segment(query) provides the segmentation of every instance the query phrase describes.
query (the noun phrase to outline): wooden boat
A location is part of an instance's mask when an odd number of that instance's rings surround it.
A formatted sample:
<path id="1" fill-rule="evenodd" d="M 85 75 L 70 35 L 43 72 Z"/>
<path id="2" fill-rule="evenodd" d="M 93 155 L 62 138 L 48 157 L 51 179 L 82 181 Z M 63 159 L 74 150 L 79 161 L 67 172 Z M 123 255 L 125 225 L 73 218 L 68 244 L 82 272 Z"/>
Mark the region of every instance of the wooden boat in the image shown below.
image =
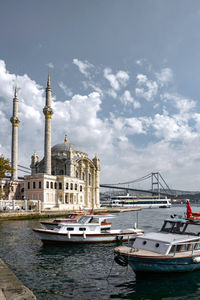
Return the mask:
<path id="1" fill-rule="evenodd" d="M 142 236 L 137 236 L 131 247 L 122 246 L 115 248 L 114 252 L 115 254 L 115 261 L 122 266 L 130 265 L 134 272 L 138 273 L 143 272 L 179 272 L 192 271 L 200 268 L 200 238 L 197 225 L 200 225 L 199 221 L 190 220 L 186 218 L 181 218 L 172 216 L 172 217 L 164 221 L 164 224 L 160 232 L 147 233 Z M 189 231 L 191 225 L 197 230 Z"/>
<path id="2" fill-rule="evenodd" d="M 145 233 L 141 230 L 136 228 L 118 229 L 113 230 L 109 229 L 104 232 L 101 229 L 102 215 L 85 215 L 80 218 L 79 222 L 75 223 L 61 223 L 55 228 L 51 230 L 47 229 L 32 229 L 39 237 L 43 243 L 55 243 L 53 244 L 62 243 L 99 243 L 108 242 L 125 241 L 134 240 L 136 236 Z M 105 216 L 108 218 L 112 218 L 114 216 Z"/>

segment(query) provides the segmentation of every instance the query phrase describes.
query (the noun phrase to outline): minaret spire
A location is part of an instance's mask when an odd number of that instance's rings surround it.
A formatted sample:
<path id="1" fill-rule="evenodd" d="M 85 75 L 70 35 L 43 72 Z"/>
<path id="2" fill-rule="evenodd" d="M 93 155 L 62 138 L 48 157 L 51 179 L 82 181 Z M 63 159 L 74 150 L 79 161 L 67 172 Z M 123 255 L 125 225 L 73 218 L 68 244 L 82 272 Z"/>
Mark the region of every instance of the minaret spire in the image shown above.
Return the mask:
<path id="1" fill-rule="evenodd" d="M 13 114 L 11 118 L 10 117 L 10 121 L 12 124 L 12 138 L 11 157 L 11 166 L 14 170 L 12 172 L 11 176 L 12 180 L 17 180 L 18 178 L 18 167 L 17 169 L 18 161 L 18 126 L 20 122 L 19 118 L 18 117 L 18 106 L 17 91 L 17 87 L 15 87 L 15 89 L 13 101 Z"/>
<path id="2" fill-rule="evenodd" d="M 53 114 L 53 110 L 51 107 L 51 95 L 50 80 L 50 76 L 48 73 L 48 77 L 46 91 L 46 104 L 43 110 L 43 111 L 45 118 L 45 132 L 44 151 L 44 172 L 47 174 L 51 175 L 51 118 Z"/>

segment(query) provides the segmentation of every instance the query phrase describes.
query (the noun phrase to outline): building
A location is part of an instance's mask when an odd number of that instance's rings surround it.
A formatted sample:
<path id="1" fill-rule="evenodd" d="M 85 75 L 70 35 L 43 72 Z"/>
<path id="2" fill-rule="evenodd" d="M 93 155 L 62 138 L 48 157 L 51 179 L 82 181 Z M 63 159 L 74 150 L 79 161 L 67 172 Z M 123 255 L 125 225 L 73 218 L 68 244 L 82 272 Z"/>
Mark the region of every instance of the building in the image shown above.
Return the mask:
<path id="1" fill-rule="evenodd" d="M 33 154 L 31 158 L 31 175 L 25 176 L 24 179 L 24 198 L 28 200 L 40 200 L 42 209 L 50 208 L 65 209 L 96 208 L 100 206 L 99 193 L 99 188 L 100 180 L 99 176 L 100 170 L 100 161 L 96 156 L 91 160 L 86 153 L 73 149 L 65 135 L 64 143 L 58 144 L 51 148 L 51 119 L 53 115 L 53 110 L 51 107 L 51 96 L 50 77 L 48 77 L 46 92 L 46 103 L 43 111 L 45 118 L 44 158 L 40 161 L 36 153 Z"/>

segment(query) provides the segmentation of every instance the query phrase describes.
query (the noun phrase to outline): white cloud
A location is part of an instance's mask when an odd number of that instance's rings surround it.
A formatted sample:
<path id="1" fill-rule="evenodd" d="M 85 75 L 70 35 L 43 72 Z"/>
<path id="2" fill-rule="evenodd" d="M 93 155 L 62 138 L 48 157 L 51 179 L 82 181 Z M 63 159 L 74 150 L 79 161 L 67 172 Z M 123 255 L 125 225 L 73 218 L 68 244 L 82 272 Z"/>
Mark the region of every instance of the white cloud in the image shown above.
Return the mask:
<path id="1" fill-rule="evenodd" d="M 177 108 L 181 114 L 185 114 L 189 112 L 195 108 L 196 106 L 196 102 L 194 100 L 181 97 L 181 96 L 173 94 L 166 93 L 162 95 L 161 94 L 161 99 L 163 99 L 165 101 L 171 101 L 172 105 Z"/>
<path id="2" fill-rule="evenodd" d="M 54 64 L 51 62 L 50 61 L 47 65 L 50 69 L 54 69 Z"/>
<path id="3" fill-rule="evenodd" d="M 74 60 L 73 58 L 73 63 L 78 66 L 80 72 L 86 76 L 87 77 L 89 77 L 89 70 L 94 67 L 92 64 L 90 64 L 86 59 L 84 62 L 75 58 Z"/>
<path id="4" fill-rule="evenodd" d="M 68 88 L 62 81 L 58 83 L 59 86 L 63 91 L 66 96 L 71 97 L 73 94 L 70 88 Z"/>
<path id="5" fill-rule="evenodd" d="M 157 95 L 158 89 L 158 85 L 156 81 L 149 80 L 146 75 L 140 74 L 138 74 L 136 78 L 137 78 L 137 86 L 135 90 L 136 96 L 141 97 L 149 101 L 153 100 L 156 95 Z"/>
<path id="6" fill-rule="evenodd" d="M 104 106 L 109 109 L 106 102 L 107 91 L 95 89 L 97 90 L 84 95 L 77 94 L 69 97 L 68 101 L 52 101 L 54 113 L 52 119 L 52 145 L 63 142 L 65 134 L 68 134 L 69 143 L 74 144 L 73 148 L 89 153 L 91 159 L 97 153 L 101 160 L 101 182 L 120 182 L 138 178 L 150 172 L 158 170 L 167 177 L 168 184 L 175 182 L 176 187 L 191 189 L 199 187 L 200 175 L 197 167 L 200 163 L 200 155 L 197 150 L 200 146 L 200 115 L 195 101 L 176 94 L 163 93 L 159 105 L 160 113 L 155 115 L 151 111 L 151 117 L 147 118 L 145 110 L 135 111 L 134 116 L 128 117 L 124 114 L 119 116 L 119 112 L 110 112 L 104 115 Z M 1 121 L 0 132 L 0 152 L 10 158 L 11 130 L 10 118 L 12 113 L 12 102 L 14 91 L 14 85 L 18 84 L 19 116 L 21 122 L 19 126 L 19 163 L 29 167 L 31 154 L 36 151 L 41 159 L 43 155 L 44 129 L 44 116 L 42 111 L 45 104 L 45 88 L 40 86 L 26 74 L 22 75 L 11 74 L 6 68 L 4 61 L 0 60 L 0 117 Z M 110 71 L 106 74 L 113 75 L 117 82 L 116 87 L 111 89 L 118 97 L 118 93 L 128 82 L 128 78 L 124 73 L 114 74 Z M 126 105 L 135 105 L 135 99 L 129 90 L 125 89 L 121 93 L 121 101 Z M 136 88 L 144 88 L 144 93 L 148 91 L 148 82 L 153 82 L 145 75 L 139 74 Z M 99 85 L 92 82 L 94 89 Z M 152 99 L 152 95 L 146 99 Z M 148 107 L 154 104 L 150 102 Z M 119 86 L 119 90 L 114 88 Z"/>
<path id="7" fill-rule="evenodd" d="M 121 102 L 125 105 L 130 104 L 132 104 L 135 109 L 140 108 L 141 104 L 140 106 L 140 103 L 133 98 L 129 90 L 126 90 L 120 98 Z"/>
<path id="8" fill-rule="evenodd" d="M 119 71 L 115 74 L 112 73 L 112 69 L 108 68 L 105 68 L 104 71 L 104 76 L 109 82 L 111 86 L 115 91 L 119 91 L 121 88 L 126 86 L 128 82 L 129 78 L 129 74 L 126 72 L 121 70 Z"/>
<path id="9" fill-rule="evenodd" d="M 167 84 L 173 80 L 173 73 L 171 69 L 169 68 L 163 68 L 160 73 L 156 73 L 157 80 L 158 80 L 161 85 L 162 86 L 163 86 Z"/>

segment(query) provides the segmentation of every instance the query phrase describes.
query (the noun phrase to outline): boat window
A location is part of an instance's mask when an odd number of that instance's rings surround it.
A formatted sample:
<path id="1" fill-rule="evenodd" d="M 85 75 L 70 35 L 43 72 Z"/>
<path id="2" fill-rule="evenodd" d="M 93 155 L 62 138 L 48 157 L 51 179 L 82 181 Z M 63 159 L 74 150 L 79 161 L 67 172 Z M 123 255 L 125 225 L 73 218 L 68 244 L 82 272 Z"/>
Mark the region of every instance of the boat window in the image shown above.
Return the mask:
<path id="1" fill-rule="evenodd" d="M 158 243 L 156 243 L 155 246 L 157 248 L 161 245 Z"/>
<path id="2" fill-rule="evenodd" d="M 143 245 L 146 245 L 147 241 L 143 241 Z"/>
<path id="3" fill-rule="evenodd" d="M 73 231 L 75 229 L 70 227 L 66 229 L 68 230 L 66 231 Z"/>
<path id="4" fill-rule="evenodd" d="M 200 248 L 200 243 L 199 243 L 195 244 L 195 245 L 194 249 L 197 250 L 199 250 Z"/>
<path id="5" fill-rule="evenodd" d="M 86 231 L 86 228 L 79 228 L 79 231 Z"/>
<path id="6" fill-rule="evenodd" d="M 193 248 L 192 244 L 188 244 L 187 247 L 187 251 L 192 251 L 192 246 Z"/>
<path id="7" fill-rule="evenodd" d="M 176 250 L 176 245 L 172 245 L 170 251 L 170 253 L 174 253 Z"/>

